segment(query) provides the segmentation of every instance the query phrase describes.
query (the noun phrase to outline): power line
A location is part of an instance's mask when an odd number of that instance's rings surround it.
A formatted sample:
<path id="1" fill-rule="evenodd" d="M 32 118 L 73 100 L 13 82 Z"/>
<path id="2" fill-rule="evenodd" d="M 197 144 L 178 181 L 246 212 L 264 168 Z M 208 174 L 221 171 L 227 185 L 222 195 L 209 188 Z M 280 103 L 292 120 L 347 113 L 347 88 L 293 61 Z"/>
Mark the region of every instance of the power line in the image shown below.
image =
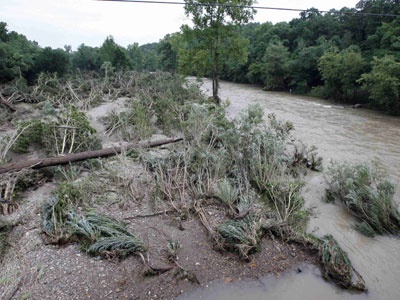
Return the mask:
<path id="1" fill-rule="evenodd" d="M 257 6 L 237 5 L 224 4 L 212 3 L 192 3 L 193 5 L 204 6 L 218 6 L 230 8 L 248 8 L 266 10 L 294 11 L 295 12 L 304 12 L 308 9 L 287 8 L 275 7 Z M 95 1 L 114 2 L 139 3 L 144 4 L 156 4 L 177 5 L 183 5 L 187 4 L 183 2 L 169 1 L 143 0 L 97 0 Z M 358 11 L 352 12 L 346 11 L 348 12 L 316 10 L 318 11 L 316 12 L 323 13 L 344 14 L 362 16 L 369 16 L 392 17 L 400 17 L 400 15 L 396 14 L 369 13 L 360 12 Z"/>

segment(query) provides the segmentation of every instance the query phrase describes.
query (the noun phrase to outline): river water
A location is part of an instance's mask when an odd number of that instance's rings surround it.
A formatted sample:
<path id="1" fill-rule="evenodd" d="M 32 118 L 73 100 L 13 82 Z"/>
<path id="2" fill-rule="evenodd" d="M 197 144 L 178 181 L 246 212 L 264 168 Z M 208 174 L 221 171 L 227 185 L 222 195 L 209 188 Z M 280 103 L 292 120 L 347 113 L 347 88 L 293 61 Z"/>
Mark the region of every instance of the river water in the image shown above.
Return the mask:
<path id="1" fill-rule="evenodd" d="M 271 276 L 258 280 L 227 286 L 217 282 L 210 285 L 205 289 L 195 291 L 184 298 L 189 299 L 325 299 L 329 300 L 338 299 L 400 299 L 400 238 L 385 236 L 368 238 L 360 234 L 352 228 L 353 218 L 338 205 L 328 204 L 323 201 L 326 184 L 324 172 L 320 173 L 313 172 L 306 177 L 307 183 L 303 192 L 308 207 L 312 208 L 314 213 L 308 225 L 308 231 L 320 236 L 331 233 L 347 253 L 354 266 L 362 275 L 369 290 L 368 293 L 351 293 L 323 280 L 318 269 L 312 266 L 305 266 L 302 273 L 289 273 L 278 280 Z M 250 104 L 259 103 L 266 114 L 275 113 L 279 120 L 292 122 L 295 127 L 294 136 L 308 145 L 318 146 L 318 154 L 323 157 L 325 170 L 331 160 L 339 162 L 363 162 L 375 159 L 387 170 L 391 180 L 397 187 L 395 199 L 399 200 L 400 166 L 400 118 L 386 115 L 364 109 L 354 109 L 348 106 L 337 105 L 324 100 L 285 93 L 266 92 L 255 86 L 221 82 L 220 95 L 223 101 L 230 100 L 228 115 L 233 117 Z M 211 93 L 211 82 L 206 80 L 202 87 L 209 96 Z"/>

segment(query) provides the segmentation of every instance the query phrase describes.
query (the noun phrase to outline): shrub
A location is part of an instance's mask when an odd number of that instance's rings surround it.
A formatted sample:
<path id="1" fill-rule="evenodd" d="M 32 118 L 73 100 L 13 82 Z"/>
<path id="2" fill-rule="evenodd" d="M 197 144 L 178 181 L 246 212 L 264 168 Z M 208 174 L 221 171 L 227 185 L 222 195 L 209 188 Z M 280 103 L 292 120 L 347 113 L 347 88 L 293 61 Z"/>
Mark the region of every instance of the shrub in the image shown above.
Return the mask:
<path id="1" fill-rule="evenodd" d="M 84 113 L 79 111 L 72 106 L 59 113 L 55 119 L 42 120 L 38 119 L 34 119 L 27 121 L 20 122 L 18 126 L 19 135 L 14 144 L 12 150 L 19 153 L 26 153 L 30 145 L 36 144 L 43 145 L 47 152 L 51 154 L 62 154 L 101 149 L 101 144 L 95 133 L 97 132 L 91 127 Z"/>
<path id="2" fill-rule="evenodd" d="M 357 218 L 358 222 L 355 226 L 359 231 L 368 236 L 373 236 L 376 234 L 400 234 L 400 214 L 393 199 L 395 190 L 393 184 L 387 180 L 383 171 L 375 164 L 368 164 L 367 163 L 354 165 L 344 164 L 332 164 L 329 170 L 331 177 L 329 183 L 329 187 L 326 192 L 326 197 L 328 201 L 338 200 L 342 202 L 347 210 Z"/>

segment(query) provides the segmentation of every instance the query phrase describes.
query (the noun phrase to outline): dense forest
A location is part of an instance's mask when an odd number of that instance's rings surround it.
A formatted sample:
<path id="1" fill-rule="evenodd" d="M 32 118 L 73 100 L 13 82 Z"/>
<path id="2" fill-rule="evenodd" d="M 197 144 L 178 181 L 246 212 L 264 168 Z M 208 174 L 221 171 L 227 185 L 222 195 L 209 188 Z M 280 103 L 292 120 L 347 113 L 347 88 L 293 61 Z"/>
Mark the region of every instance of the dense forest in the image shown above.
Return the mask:
<path id="1" fill-rule="evenodd" d="M 234 28 L 239 35 L 223 41 L 231 46 L 246 50 L 240 54 L 248 59 L 234 60 L 222 54 L 220 78 L 236 82 L 262 85 L 265 90 L 284 91 L 321 97 L 383 110 L 395 114 L 400 114 L 400 17 L 400 0 L 360 0 L 354 8 L 344 8 L 323 13 L 314 8 L 301 12 L 299 16 L 289 22 L 273 23 L 248 23 Z M 73 52 L 69 45 L 62 49 L 42 48 L 35 42 L 30 41 L 23 35 L 13 31 L 9 32 L 6 23 L 0 22 L 0 82 L 18 82 L 19 86 L 33 84 L 41 72 L 57 73 L 59 77 L 78 71 L 95 71 L 106 74 L 115 70 L 126 69 L 140 71 L 153 71 L 157 70 L 202 76 L 210 76 L 206 71 L 200 72 L 198 66 L 208 57 L 199 51 L 195 56 L 191 51 L 199 42 L 196 38 L 195 30 L 183 25 L 180 32 L 168 34 L 157 43 L 141 45 L 134 43 L 125 48 L 117 44 L 111 36 L 107 37 L 100 47 L 93 47 L 82 44 Z M 198 62 L 188 63 L 189 58 Z"/>

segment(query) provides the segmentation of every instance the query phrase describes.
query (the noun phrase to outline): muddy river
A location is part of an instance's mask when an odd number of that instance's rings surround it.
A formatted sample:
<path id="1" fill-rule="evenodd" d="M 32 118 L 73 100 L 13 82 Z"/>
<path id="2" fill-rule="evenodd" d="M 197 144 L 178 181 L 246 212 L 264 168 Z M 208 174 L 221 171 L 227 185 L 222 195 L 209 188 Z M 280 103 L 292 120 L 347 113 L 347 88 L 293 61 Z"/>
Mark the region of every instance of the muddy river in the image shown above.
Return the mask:
<path id="1" fill-rule="evenodd" d="M 205 289 L 195 291 L 181 299 L 290 299 L 351 299 L 400 299 L 400 238 L 381 236 L 374 238 L 367 238 L 355 231 L 352 227 L 353 218 L 337 205 L 324 203 L 323 199 L 325 187 L 324 172 L 308 174 L 307 183 L 303 193 L 308 207 L 312 208 L 314 213 L 309 222 L 308 231 L 317 235 L 332 234 L 348 254 L 354 266 L 362 275 L 369 290 L 368 293 L 359 294 L 340 289 L 322 279 L 319 270 L 312 266 L 301 266 L 302 272 L 298 273 L 294 271 L 278 279 L 268 276 L 257 281 L 251 281 L 228 285 L 216 282 L 211 284 Z M 279 119 L 292 122 L 295 127 L 294 135 L 308 145 L 317 145 L 319 155 L 323 157 L 325 170 L 331 160 L 341 162 L 361 162 L 376 159 L 386 169 L 391 179 L 397 185 L 396 199 L 399 200 L 400 180 L 400 118 L 362 109 L 354 109 L 348 106 L 338 105 L 323 100 L 284 93 L 266 92 L 255 86 L 221 82 L 220 96 L 224 100 L 228 99 L 231 103 L 227 113 L 233 117 L 250 104 L 259 103 L 266 114 L 275 113 Z M 211 82 L 205 81 L 203 87 L 211 96 Z"/>

